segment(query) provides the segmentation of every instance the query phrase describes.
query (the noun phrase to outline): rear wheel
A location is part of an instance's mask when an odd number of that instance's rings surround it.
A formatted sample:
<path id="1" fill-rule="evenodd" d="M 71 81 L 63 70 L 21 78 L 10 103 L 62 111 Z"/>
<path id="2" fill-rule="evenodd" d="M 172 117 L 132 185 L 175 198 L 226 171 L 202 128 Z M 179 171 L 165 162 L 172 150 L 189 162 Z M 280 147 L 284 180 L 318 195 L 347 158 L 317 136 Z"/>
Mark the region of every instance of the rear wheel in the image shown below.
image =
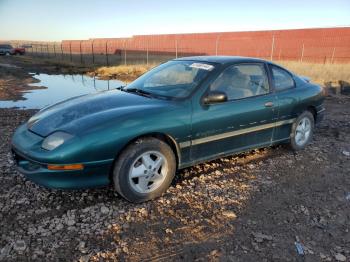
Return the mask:
<path id="1" fill-rule="evenodd" d="M 290 144 L 293 150 L 300 150 L 305 148 L 310 142 L 312 140 L 314 128 L 314 117 L 312 113 L 308 111 L 305 111 L 299 116 L 293 124 L 291 134 L 291 139 Z"/>
<path id="2" fill-rule="evenodd" d="M 176 169 L 176 162 L 174 154 L 171 148 L 164 142 L 158 139 L 152 138 L 142 138 L 131 144 L 125 149 L 117 160 L 113 172 L 113 182 L 115 190 L 126 199 L 131 202 L 138 203 L 153 199 L 161 195 L 165 192 L 170 185 L 174 177 Z"/>

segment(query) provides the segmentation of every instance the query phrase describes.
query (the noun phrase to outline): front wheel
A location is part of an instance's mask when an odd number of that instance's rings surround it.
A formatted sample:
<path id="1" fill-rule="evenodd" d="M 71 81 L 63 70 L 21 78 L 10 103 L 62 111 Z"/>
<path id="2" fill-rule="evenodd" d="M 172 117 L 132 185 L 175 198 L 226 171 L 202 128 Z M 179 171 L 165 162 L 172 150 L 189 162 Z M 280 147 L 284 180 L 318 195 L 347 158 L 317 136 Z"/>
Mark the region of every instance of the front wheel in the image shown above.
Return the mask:
<path id="1" fill-rule="evenodd" d="M 163 194 L 170 185 L 174 177 L 176 169 L 176 162 L 174 154 L 169 145 L 159 139 L 153 138 L 141 138 L 127 147 L 122 153 L 117 160 L 113 172 L 113 182 L 115 190 L 126 199 L 131 202 L 138 203 L 153 199 Z"/>
<path id="2" fill-rule="evenodd" d="M 305 111 L 299 116 L 293 124 L 292 126 L 291 135 L 291 139 L 290 144 L 293 150 L 301 150 L 305 148 L 310 142 L 312 140 L 314 128 L 314 117 L 312 113 L 308 111 Z"/>

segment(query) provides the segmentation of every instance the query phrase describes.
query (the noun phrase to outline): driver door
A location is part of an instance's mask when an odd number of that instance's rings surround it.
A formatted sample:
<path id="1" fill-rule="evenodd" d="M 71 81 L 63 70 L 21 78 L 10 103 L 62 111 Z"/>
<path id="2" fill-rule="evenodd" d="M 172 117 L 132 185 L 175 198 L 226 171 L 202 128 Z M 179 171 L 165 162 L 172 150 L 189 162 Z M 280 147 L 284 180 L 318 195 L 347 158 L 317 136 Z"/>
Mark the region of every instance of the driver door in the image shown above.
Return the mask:
<path id="1" fill-rule="evenodd" d="M 277 105 L 275 95 L 271 93 L 265 63 L 245 63 L 233 65 L 225 69 L 209 87 L 209 91 L 220 91 L 226 93 L 227 97 L 227 102 L 212 104 L 194 103 L 192 123 L 192 139 L 191 156 L 193 161 L 198 161 L 213 158 L 230 153 L 241 151 L 271 144 L 276 114 L 275 106 Z"/>

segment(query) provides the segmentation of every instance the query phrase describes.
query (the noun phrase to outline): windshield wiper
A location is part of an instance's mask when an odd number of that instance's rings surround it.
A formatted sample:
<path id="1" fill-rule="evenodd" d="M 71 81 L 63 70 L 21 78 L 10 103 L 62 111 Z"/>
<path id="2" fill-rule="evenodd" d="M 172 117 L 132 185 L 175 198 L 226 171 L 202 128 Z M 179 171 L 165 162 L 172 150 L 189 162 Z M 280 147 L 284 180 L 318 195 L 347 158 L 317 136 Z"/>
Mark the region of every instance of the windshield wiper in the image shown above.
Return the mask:
<path id="1" fill-rule="evenodd" d="M 141 89 L 135 88 L 130 88 L 126 89 L 121 89 L 126 92 L 135 93 L 142 96 L 149 97 L 154 97 L 155 95 L 147 91 Z"/>

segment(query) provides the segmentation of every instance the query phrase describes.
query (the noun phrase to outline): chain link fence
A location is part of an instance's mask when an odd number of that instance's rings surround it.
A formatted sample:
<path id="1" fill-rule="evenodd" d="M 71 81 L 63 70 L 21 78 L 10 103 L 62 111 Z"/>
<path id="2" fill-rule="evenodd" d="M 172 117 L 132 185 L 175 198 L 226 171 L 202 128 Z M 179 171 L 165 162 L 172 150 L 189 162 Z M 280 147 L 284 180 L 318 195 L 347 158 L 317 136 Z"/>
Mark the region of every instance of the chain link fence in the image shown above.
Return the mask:
<path id="1" fill-rule="evenodd" d="M 88 65 L 107 66 L 129 64 L 156 64 L 176 58 L 180 57 L 204 55 L 226 55 L 254 57 L 276 61 L 295 61 L 317 63 L 346 63 L 350 62 L 350 36 L 325 36 L 316 38 L 311 36 L 307 36 L 294 38 L 283 37 L 278 35 L 245 37 L 239 36 L 232 36 L 228 33 L 214 34 L 172 35 L 140 36 L 135 36 L 131 38 L 76 40 L 44 43 L 42 42 L 25 43 L 27 54 L 35 57 L 39 57 Z"/>

